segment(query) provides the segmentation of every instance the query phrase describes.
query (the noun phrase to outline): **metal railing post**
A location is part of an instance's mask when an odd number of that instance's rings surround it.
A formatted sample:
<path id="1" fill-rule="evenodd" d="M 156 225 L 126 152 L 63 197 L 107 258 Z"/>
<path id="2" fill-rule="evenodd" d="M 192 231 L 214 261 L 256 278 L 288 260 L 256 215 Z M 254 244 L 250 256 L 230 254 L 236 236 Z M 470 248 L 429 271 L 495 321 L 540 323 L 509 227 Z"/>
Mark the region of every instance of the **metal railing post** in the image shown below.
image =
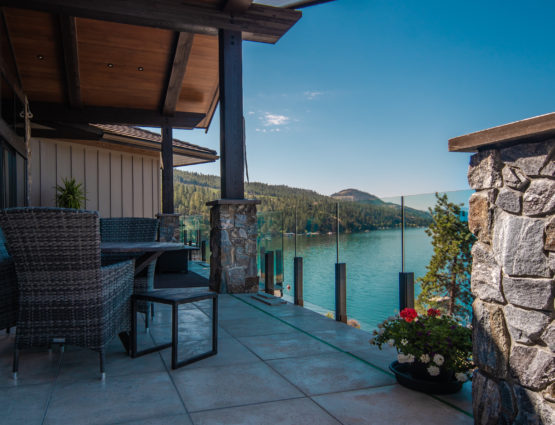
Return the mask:
<path id="1" fill-rule="evenodd" d="M 303 257 L 295 257 L 294 260 L 294 304 L 302 307 L 304 306 L 303 293 Z"/>
<path id="2" fill-rule="evenodd" d="M 400 272 L 399 275 L 399 307 L 401 311 L 406 308 L 414 308 L 415 303 L 414 296 L 414 272 Z"/>
<path id="3" fill-rule="evenodd" d="M 274 295 L 274 255 L 273 251 L 265 252 L 265 292 L 268 294 Z"/>
<path id="4" fill-rule="evenodd" d="M 276 284 L 279 286 L 283 284 L 283 264 L 282 262 L 283 258 L 282 251 L 280 250 L 276 250 L 275 253 L 275 274 Z"/>
<path id="5" fill-rule="evenodd" d="M 202 240 L 201 245 L 201 260 L 202 262 L 206 262 L 206 241 L 204 240 Z"/>
<path id="6" fill-rule="evenodd" d="M 347 323 L 346 298 L 346 263 L 336 263 L 335 266 L 335 319 L 342 322 Z"/>
<path id="7" fill-rule="evenodd" d="M 261 275 L 260 276 L 261 280 L 265 280 L 265 249 L 266 248 L 262 247 L 260 249 L 260 271 Z"/>

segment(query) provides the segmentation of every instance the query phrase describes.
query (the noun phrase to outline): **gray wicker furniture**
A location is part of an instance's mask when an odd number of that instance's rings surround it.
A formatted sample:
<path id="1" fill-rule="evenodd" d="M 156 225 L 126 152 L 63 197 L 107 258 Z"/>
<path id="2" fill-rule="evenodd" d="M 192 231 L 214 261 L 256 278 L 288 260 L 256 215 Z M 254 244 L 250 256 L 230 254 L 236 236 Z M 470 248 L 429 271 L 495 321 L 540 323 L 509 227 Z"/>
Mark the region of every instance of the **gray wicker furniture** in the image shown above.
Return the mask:
<path id="1" fill-rule="evenodd" d="M 20 349 L 31 347 L 50 347 L 52 342 L 89 348 L 99 353 L 101 377 L 105 377 L 104 369 L 105 351 L 107 345 L 114 336 L 130 330 L 130 300 L 133 290 L 133 260 L 101 268 L 100 249 L 100 229 L 98 212 L 52 208 L 14 208 L 0 211 L 0 224 L 5 236 L 8 250 L 14 260 L 19 290 L 19 308 L 14 351 L 14 378 L 17 378 Z"/>
<path id="2" fill-rule="evenodd" d="M 12 258 L 8 254 L 5 244 L 5 240 L 2 232 L 0 228 L 0 329 L 6 329 L 9 334 L 10 328 L 16 325 L 18 306 L 18 293 L 17 282 L 14 263 Z"/>
<path id="3" fill-rule="evenodd" d="M 124 217 L 122 218 L 100 218 L 100 233 L 102 242 L 149 242 L 156 241 L 158 230 L 158 220 L 151 218 Z M 148 291 L 154 289 L 154 277 L 156 265 L 156 259 L 149 264 L 145 272 L 135 276 L 134 291 Z M 112 264 L 119 261 L 136 258 L 143 253 L 102 253 L 102 261 L 103 265 Z M 153 305 L 150 303 L 139 303 L 139 311 L 145 315 L 145 328 L 148 329 L 149 325 L 149 318 L 154 315 Z"/>

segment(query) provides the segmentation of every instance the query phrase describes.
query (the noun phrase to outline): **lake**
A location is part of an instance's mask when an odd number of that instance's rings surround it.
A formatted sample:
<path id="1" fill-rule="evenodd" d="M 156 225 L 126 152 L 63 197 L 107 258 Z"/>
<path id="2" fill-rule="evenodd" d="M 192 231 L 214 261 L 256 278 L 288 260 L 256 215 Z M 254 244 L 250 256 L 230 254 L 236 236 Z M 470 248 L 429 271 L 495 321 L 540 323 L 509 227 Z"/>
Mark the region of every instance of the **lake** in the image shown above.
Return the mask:
<path id="1" fill-rule="evenodd" d="M 353 234 L 341 234 L 339 238 L 339 262 L 346 263 L 347 273 L 347 316 L 359 321 L 363 329 L 370 330 L 375 328 L 378 323 L 398 311 L 398 274 L 401 270 L 401 230 L 392 229 Z M 304 281 L 303 285 L 305 306 L 321 313 L 334 312 L 335 298 L 334 288 L 335 284 L 336 235 L 323 235 L 297 236 L 297 255 L 303 257 Z M 426 235 L 424 228 L 405 229 L 405 271 L 415 273 L 415 279 L 425 274 L 427 265 L 433 253 L 431 238 Z M 288 299 L 293 296 L 293 274 L 294 236 L 283 238 L 284 252 L 284 297 Z M 282 241 L 280 237 L 264 239 L 260 243 L 267 251 L 281 249 Z M 291 291 L 286 289 L 287 284 L 291 285 Z"/>

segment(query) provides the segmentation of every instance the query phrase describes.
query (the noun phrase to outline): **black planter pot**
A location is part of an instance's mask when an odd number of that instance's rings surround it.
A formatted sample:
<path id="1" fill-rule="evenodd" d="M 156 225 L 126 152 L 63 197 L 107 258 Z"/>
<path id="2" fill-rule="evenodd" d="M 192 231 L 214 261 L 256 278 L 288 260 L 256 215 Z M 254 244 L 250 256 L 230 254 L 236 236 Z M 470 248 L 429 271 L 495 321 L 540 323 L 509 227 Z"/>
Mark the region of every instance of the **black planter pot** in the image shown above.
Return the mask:
<path id="1" fill-rule="evenodd" d="M 397 361 L 393 361 L 389 366 L 390 370 L 394 373 L 399 384 L 414 390 L 430 394 L 450 394 L 458 392 L 462 387 L 462 383 L 458 381 L 454 378 L 453 373 L 443 373 L 436 377 L 429 376 L 425 378 L 421 370 L 411 364 L 406 363 L 402 364 Z"/>

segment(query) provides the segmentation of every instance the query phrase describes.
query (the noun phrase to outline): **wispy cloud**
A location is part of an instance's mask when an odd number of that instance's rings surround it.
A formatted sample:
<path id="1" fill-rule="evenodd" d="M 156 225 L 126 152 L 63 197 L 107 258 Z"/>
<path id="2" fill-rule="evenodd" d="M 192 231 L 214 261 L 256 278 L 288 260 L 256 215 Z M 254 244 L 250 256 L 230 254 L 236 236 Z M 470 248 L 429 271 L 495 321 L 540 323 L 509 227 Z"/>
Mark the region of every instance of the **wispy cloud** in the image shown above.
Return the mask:
<path id="1" fill-rule="evenodd" d="M 321 96 L 325 93 L 318 91 L 305 91 L 304 94 L 305 98 L 309 100 L 313 100 L 320 96 Z"/>
<path id="2" fill-rule="evenodd" d="M 263 122 L 264 126 L 281 126 L 286 124 L 290 122 L 290 118 L 284 115 L 265 113 L 261 118 Z"/>

